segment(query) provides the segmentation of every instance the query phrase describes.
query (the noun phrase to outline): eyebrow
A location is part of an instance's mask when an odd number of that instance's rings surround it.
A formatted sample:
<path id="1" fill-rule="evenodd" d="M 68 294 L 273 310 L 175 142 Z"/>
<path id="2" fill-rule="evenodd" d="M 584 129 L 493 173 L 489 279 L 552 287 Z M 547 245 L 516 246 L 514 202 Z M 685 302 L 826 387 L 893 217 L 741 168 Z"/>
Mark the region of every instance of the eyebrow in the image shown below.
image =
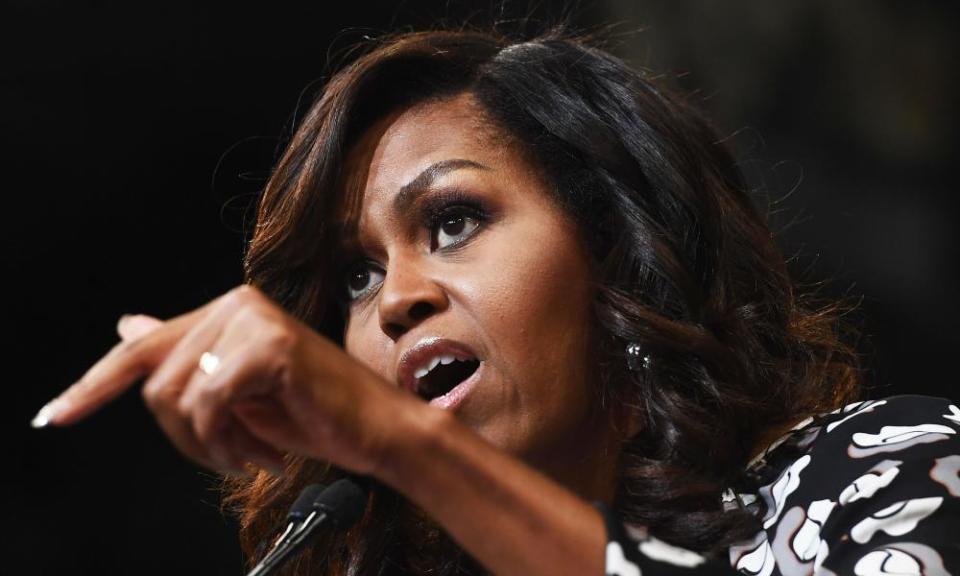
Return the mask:
<path id="1" fill-rule="evenodd" d="M 491 169 L 487 166 L 472 160 L 464 159 L 448 159 L 434 163 L 423 170 L 413 179 L 402 186 L 392 201 L 391 206 L 394 214 L 404 215 L 408 214 L 416 200 L 427 191 L 433 183 L 443 175 L 460 169 L 489 170 Z M 348 225 L 342 225 L 337 233 L 340 249 L 347 252 L 358 249 L 357 230 Z"/>
<path id="2" fill-rule="evenodd" d="M 474 161 L 466 159 L 450 159 L 437 162 L 429 166 L 408 183 L 402 186 L 392 202 L 392 207 L 395 214 L 405 214 L 420 195 L 427 191 L 434 182 L 442 176 L 450 172 L 463 169 L 489 170 L 489 167 Z"/>

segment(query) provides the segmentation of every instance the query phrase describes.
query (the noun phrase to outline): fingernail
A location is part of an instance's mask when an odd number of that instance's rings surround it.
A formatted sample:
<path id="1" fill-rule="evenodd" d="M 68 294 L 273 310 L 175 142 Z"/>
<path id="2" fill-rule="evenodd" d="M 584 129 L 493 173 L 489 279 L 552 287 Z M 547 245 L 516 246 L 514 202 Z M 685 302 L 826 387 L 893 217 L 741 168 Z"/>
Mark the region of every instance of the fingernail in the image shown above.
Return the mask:
<path id="1" fill-rule="evenodd" d="M 117 322 L 116 328 L 118 332 L 122 332 L 124 324 L 131 318 L 131 314 L 124 314 L 120 316 Z"/>
<path id="2" fill-rule="evenodd" d="M 43 406 L 34 417 L 31 421 L 31 427 L 36 429 L 43 428 L 49 425 L 59 412 L 61 412 L 63 407 L 63 401 L 59 398 L 55 398 Z"/>

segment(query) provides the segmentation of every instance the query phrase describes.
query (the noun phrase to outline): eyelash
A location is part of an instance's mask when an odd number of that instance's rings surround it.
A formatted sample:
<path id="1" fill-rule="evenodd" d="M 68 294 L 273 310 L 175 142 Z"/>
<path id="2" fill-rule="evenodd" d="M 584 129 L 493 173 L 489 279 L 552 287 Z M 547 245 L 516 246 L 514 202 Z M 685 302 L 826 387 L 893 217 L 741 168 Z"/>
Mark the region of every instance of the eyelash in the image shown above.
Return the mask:
<path id="1" fill-rule="evenodd" d="M 421 200 L 418 212 L 418 223 L 429 232 L 429 241 L 433 252 L 433 241 L 435 234 L 446 218 L 453 216 L 464 216 L 474 219 L 478 225 L 466 238 L 448 246 L 438 248 L 434 251 L 447 253 L 456 251 L 468 243 L 483 229 L 490 216 L 481 201 L 460 189 L 436 192 Z M 344 268 L 344 272 L 341 276 L 344 280 L 343 299 L 344 305 L 348 308 L 353 304 L 363 301 L 375 291 L 373 287 L 368 288 L 355 298 L 351 298 L 347 284 L 349 277 L 360 265 L 364 265 L 366 269 L 375 268 L 382 271 L 380 266 L 369 260 L 355 260 Z"/>
<path id="2" fill-rule="evenodd" d="M 469 242 L 484 226 L 489 219 L 489 215 L 482 202 L 464 191 L 457 189 L 441 192 L 424 199 L 420 208 L 420 218 L 421 224 L 430 234 L 431 250 L 434 235 L 445 219 L 454 216 L 464 216 L 474 219 L 478 227 L 464 239 L 449 246 L 435 249 L 441 252 L 451 252 Z"/>

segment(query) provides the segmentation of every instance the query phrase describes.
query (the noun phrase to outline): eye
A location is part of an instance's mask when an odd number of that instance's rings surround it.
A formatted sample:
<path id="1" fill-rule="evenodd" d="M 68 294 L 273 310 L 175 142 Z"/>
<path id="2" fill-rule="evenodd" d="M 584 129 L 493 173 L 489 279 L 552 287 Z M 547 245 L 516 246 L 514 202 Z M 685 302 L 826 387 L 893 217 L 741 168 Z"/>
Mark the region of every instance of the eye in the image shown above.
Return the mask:
<path id="1" fill-rule="evenodd" d="M 470 238 L 480 226 L 482 221 L 482 216 L 476 208 L 470 206 L 458 205 L 443 210 L 434 219 L 431 226 L 431 250 L 443 249 L 460 243 Z"/>
<path id="2" fill-rule="evenodd" d="M 367 261 L 361 261 L 354 264 L 347 269 L 344 280 L 347 297 L 349 301 L 353 301 L 364 296 L 375 289 L 383 281 L 385 273 L 378 267 L 371 262 Z"/>

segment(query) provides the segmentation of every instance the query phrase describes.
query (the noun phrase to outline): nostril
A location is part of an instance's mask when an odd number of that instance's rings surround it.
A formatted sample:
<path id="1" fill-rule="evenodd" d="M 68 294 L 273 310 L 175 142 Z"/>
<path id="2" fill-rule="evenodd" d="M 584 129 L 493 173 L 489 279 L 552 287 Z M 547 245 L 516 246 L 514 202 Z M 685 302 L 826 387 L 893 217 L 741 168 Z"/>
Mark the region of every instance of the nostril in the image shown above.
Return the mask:
<path id="1" fill-rule="evenodd" d="M 424 319 L 434 313 L 435 308 L 432 304 L 421 301 L 412 305 L 408 313 L 411 320 L 416 322 Z"/>
<path id="2" fill-rule="evenodd" d="M 381 318 L 381 328 L 384 333 L 394 340 L 398 338 L 415 326 L 427 318 L 434 314 L 437 310 L 436 306 L 424 301 L 419 301 L 408 308 L 402 316 L 394 315 L 391 319 L 385 315 Z"/>
<path id="3" fill-rule="evenodd" d="M 385 323 L 382 327 L 383 332 L 389 337 L 394 340 L 398 339 L 401 336 L 407 331 L 407 328 L 400 324 L 394 323 Z"/>

